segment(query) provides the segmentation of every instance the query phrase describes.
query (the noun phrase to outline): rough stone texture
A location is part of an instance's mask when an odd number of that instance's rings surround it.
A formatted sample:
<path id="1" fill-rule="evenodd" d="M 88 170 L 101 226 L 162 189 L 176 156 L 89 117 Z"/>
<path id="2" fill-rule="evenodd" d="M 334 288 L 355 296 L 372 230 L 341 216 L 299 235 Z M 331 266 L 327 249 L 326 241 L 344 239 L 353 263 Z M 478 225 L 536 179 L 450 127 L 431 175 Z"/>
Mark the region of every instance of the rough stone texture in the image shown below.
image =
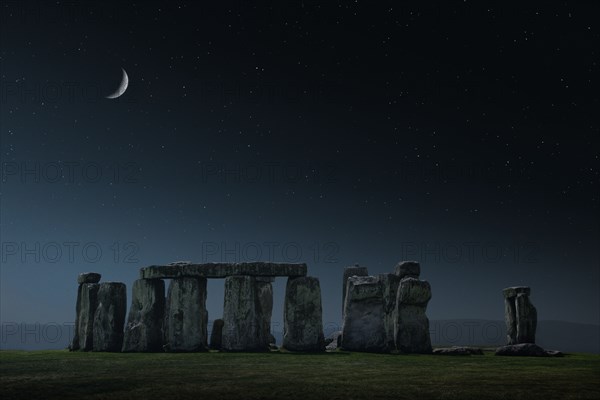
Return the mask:
<path id="1" fill-rule="evenodd" d="M 86 272 L 88 273 L 83 273 L 79 274 L 77 280 L 78 284 L 91 283 L 97 283 L 99 282 L 101 278 L 101 274 L 93 272 Z"/>
<path id="2" fill-rule="evenodd" d="M 469 347 L 461 346 L 453 346 L 448 348 L 437 348 L 433 350 L 433 354 L 438 355 L 482 355 L 484 354 L 482 350 L 478 348 Z"/>
<path id="3" fill-rule="evenodd" d="M 517 326 L 516 339 L 517 343 L 535 343 L 536 328 L 537 322 L 537 310 L 531 303 L 527 294 L 522 293 L 517 295 L 515 302 L 515 308 L 517 321 Z"/>
<path id="4" fill-rule="evenodd" d="M 256 306 L 258 307 L 257 314 L 259 326 L 258 331 L 259 336 L 258 341 L 262 347 L 268 348 L 271 343 L 271 321 L 273 305 L 273 292 L 272 283 L 261 278 L 255 278 L 256 292 L 257 299 Z"/>
<path id="5" fill-rule="evenodd" d="M 93 330 L 94 316 L 97 306 L 97 296 L 99 285 L 95 283 L 85 283 L 79 285 L 78 290 L 76 309 L 76 315 L 74 331 L 74 336 L 70 348 L 73 352 L 75 350 L 90 351 L 93 347 Z"/>
<path id="6" fill-rule="evenodd" d="M 378 278 L 371 276 L 351 276 L 348 280 L 345 303 L 344 317 L 342 333 L 342 346 L 343 350 L 374 352 L 385 352 L 388 350 L 386 344 L 386 332 L 384 324 L 384 311 L 383 290 L 381 282 Z"/>
<path id="7" fill-rule="evenodd" d="M 528 298 L 531 292 L 529 287 L 520 286 L 518 287 L 511 287 L 503 289 L 503 293 L 505 300 L 505 320 L 507 328 L 507 342 L 509 345 L 523 343 L 535 343 L 535 338 L 537 322 L 537 311 Z"/>
<path id="8" fill-rule="evenodd" d="M 207 282 L 206 278 L 180 278 L 172 280 L 169 286 L 166 303 L 165 340 L 165 350 L 173 352 L 187 352 L 204 351 L 208 350 L 207 335 L 208 314 L 206 308 Z"/>
<path id="9" fill-rule="evenodd" d="M 432 351 L 429 329 L 429 321 L 426 315 L 426 310 L 427 304 L 431 297 L 431 289 L 428 282 L 409 277 L 402 280 L 398 289 L 395 316 L 395 331 L 396 347 L 400 352 L 407 353 L 431 353 Z"/>
<path id="10" fill-rule="evenodd" d="M 325 350 L 322 316 L 321 291 L 318 278 L 312 277 L 299 277 L 297 278 L 288 278 L 286 289 L 284 308 L 284 316 L 283 347 L 288 350 L 295 351 L 309 351 L 313 352 Z"/>
<path id="11" fill-rule="evenodd" d="M 346 292 L 347 288 L 347 281 L 349 277 L 354 276 L 368 276 L 368 267 L 361 267 L 357 264 L 353 266 L 345 267 L 343 275 L 343 279 L 342 302 L 342 317 L 344 312 Z"/>
<path id="12" fill-rule="evenodd" d="M 163 327 L 165 312 L 165 285 L 163 280 L 147 280 L 141 279 L 134 282 L 132 290 L 132 301 L 124 334 L 123 352 L 154 352 L 163 350 Z"/>
<path id="13" fill-rule="evenodd" d="M 222 335 L 224 322 L 223 319 L 217 319 L 213 321 L 213 324 L 210 339 L 210 349 L 216 350 L 220 350 L 222 346 Z"/>
<path id="14" fill-rule="evenodd" d="M 340 339 L 342 335 L 342 331 L 336 331 L 332 333 L 325 339 L 326 350 L 331 351 L 333 351 L 337 349 L 339 344 L 341 340 Z"/>
<path id="15" fill-rule="evenodd" d="M 386 343 L 387 351 L 391 351 L 395 350 L 395 317 L 397 294 L 401 279 L 398 275 L 389 273 L 377 275 L 382 285 L 382 292 L 384 316 L 383 322 L 386 335 Z"/>
<path id="16" fill-rule="evenodd" d="M 263 319 L 260 314 L 261 308 L 259 304 L 256 279 L 252 276 L 230 276 L 225 279 L 225 292 L 223 316 L 224 323 L 222 335 L 222 349 L 228 351 L 264 351 L 268 350 L 268 343 L 265 343 L 264 336 L 262 333 L 263 325 Z"/>
<path id="17" fill-rule="evenodd" d="M 414 278 L 419 278 L 420 274 L 420 266 L 419 262 L 415 261 L 401 261 L 396 265 L 395 270 L 395 274 L 398 275 L 402 279 L 407 277 Z"/>
<path id="18" fill-rule="evenodd" d="M 97 307 L 94 314 L 93 331 L 93 351 L 98 351 L 117 352 L 121 351 L 123 342 L 123 333 L 126 310 L 126 287 L 124 283 L 116 282 L 106 282 L 100 284 L 97 293 Z"/>
<path id="19" fill-rule="evenodd" d="M 270 277 L 281 276 L 305 276 L 307 272 L 307 268 L 306 264 L 281 263 L 257 262 L 252 262 L 248 263 L 215 263 L 193 264 L 184 264 L 178 263 L 171 265 L 152 266 L 146 267 L 140 269 L 140 278 L 147 279 L 171 279 L 183 277 L 224 278 L 231 276 L 240 275 Z"/>
<path id="20" fill-rule="evenodd" d="M 499 356 L 532 356 L 541 357 L 552 356 L 557 357 L 564 356 L 561 352 L 553 350 L 549 350 L 547 351 L 535 344 L 531 343 L 520 343 L 522 344 L 509 345 L 500 347 L 496 350 L 495 354 Z"/>

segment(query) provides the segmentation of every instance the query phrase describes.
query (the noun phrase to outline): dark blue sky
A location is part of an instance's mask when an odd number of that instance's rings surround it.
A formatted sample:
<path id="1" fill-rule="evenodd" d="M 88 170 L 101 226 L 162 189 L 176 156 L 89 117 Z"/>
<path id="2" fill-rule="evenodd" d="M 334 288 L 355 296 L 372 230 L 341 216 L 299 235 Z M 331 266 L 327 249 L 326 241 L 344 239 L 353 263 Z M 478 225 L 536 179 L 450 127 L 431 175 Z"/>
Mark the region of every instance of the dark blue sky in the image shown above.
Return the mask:
<path id="1" fill-rule="evenodd" d="M 140 266 L 177 261 L 278 261 L 307 262 L 310 274 L 321 278 L 325 322 L 340 323 L 342 269 L 357 262 L 375 273 L 391 272 L 400 259 L 421 260 L 423 277 L 432 283 L 429 318 L 503 318 L 502 287 L 529 284 L 540 318 L 600 324 L 599 193 L 598 49 L 600 29 L 596 6 L 555 2 L 500 9 L 460 1 L 436 7 L 345 2 L 326 6 L 310 2 L 291 2 L 284 8 L 273 1 L 254 7 L 238 1 L 211 7 L 190 2 L 70 2 L 60 5 L 33 2 L 2 2 L 0 33 L 1 81 L 0 142 L 2 169 L 0 222 L 2 249 L 0 276 L 1 321 L 68 322 L 74 318 L 77 272 L 98 271 L 105 280 L 124 281 L 130 288 Z M 221 317 L 222 281 L 209 283 L 209 318 Z M 103 98 L 118 87 L 122 67 L 129 73 L 130 87 L 120 99 Z M 281 321 L 285 279 L 277 279 L 273 322 Z"/>

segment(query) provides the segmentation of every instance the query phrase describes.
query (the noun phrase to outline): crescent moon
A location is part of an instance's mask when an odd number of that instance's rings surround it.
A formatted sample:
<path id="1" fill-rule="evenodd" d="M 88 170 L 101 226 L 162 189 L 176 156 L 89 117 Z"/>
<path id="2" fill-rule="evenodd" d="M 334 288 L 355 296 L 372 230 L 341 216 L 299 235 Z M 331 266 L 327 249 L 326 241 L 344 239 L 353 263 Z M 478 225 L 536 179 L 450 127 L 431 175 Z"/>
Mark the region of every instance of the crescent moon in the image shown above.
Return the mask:
<path id="1" fill-rule="evenodd" d="M 117 90 L 113 93 L 105 97 L 108 99 L 114 99 L 119 97 L 124 94 L 128 87 L 129 80 L 126 72 L 122 67 L 122 79 L 120 85 Z"/>

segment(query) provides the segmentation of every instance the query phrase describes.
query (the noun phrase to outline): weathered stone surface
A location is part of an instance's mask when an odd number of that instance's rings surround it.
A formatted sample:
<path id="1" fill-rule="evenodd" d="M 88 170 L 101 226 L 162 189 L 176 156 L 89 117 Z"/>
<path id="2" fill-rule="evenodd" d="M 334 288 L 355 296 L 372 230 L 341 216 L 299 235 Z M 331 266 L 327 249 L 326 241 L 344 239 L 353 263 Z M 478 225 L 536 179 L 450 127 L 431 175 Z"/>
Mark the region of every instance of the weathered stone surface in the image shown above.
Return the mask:
<path id="1" fill-rule="evenodd" d="M 428 282 L 409 277 L 402 280 L 398 289 L 395 314 L 395 343 L 398 350 L 404 353 L 431 353 L 432 351 L 429 329 L 429 321 L 426 315 L 426 311 L 427 303 L 431 297 L 431 288 Z"/>
<path id="2" fill-rule="evenodd" d="M 521 286 L 517 287 L 511 287 L 503 289 L 503 293 L 505 301 L 505 320 L 507 328 L 507 342 L 509 345 L 523 343 L 535 343 L 535 338 L 537 322 L 537 311 L 530 301 L 529 296 L 531 291 L 529 287 Z"/>
<path id="3" fill-rule="evenodd" d="M 123 334 L 126 310 L 126 287 L 124 283 L 118 282 L 106 282 L 99 284 L 97 296 L 97 307 L 94 314 L 93 331 L 93 351 L 98 351 L 117 352 L 121 351 L 123 340 Z"/>
<path id="4" fill-rule="evenodd" d="M 286 289 L 284 308 L 284 316 L 283 347 L 288 350 L 295 351 L 325 351 L 322 317 L 321 290 L 318 278 L 312 277 L 298 277 L 296 278 L 288 278 Z"/>
<path id="5" fill-rule="evenodd" d="M 122 351 L 127 352 L 154 352 L 163 350 L 163 326 L 165 314 L 165 285 L 163 280 L 147 280 L 141 279 L 134 282 L 132 290 L 132 301 L 124 334 L 124 339 Z"/>
<path id="6" fill-rule="evenodd" d="M 79 274 L 77 280 L 78 284 L 91 283 L 97 283 L 99 282 L 101 278 L 101 274 L 93 272 L 86 272 L 88 273 L 83 273 Z"/>
<path id="7" fill-rule="evenodd" d="M 256 300 L 258 323 L 259 323 L 258 332 L 259 337 L 258 340 L 262 347 L 268 348 L 271 343 L 271 321 L 273 305 L 273 292 L 272 283 L 259 277 L 260 278 L 255 278 L 256 292 L 257 300 Z"/>
<path id="8" fill-rule="evenodd" d="M 175 352 L 185 352 L 206 351 L 208 347 L 207 333 L 208 315 L 206 308 L 207 282 L 206 278 L 195 278 L 187 277 L 172 280 L 169 286 L 166 303 L 165 340 L 165 350 Z"/>
<path id="9" fill-rule="evenodd" d="M 371 276 L 353 276 L 348 279 L 342 335 L 342 348 L 346 350 L 372 352 L 385 352 L 388 350 L 386 344 L 386 332 L 384 324 L 384 305 L 382 284 L 378 278 Z"/>
<path id="10" fill-rule="evenodd" d="M 326 350 L 331 351 L 332 351 L 336 350 L 341 342 L 342 331 L 336 331 L 332 333 L 325 339 Z"/>
<path id="11" fill-rule="evenodd" d="M 482 350 L 478 348 L 469 347 L 461 346 L 453 346 L 448 348 L 437 348 L 433 350 L 433 354 L 438 355 L 482 355 L 484 354 Z"/>
<path id="12" fill-rule="evenodd" d="M 520 343 L 522 344 L 509 345 L 500 347 L 496 350 L 495 354 L 501 356 L 529 356 L 544 357 L 549 355 L 544 349 L 539 346 L 532 343 Z"/>
<path id="13" fill-rule="evenodd" d="M 356 265 L 347 267 L 344 269 L 343 276 L 342 304 L 342 317 L 344 311 L 347 286 L 347 281 L 349 277 L 354 276 L 368 276 L 368 267 L 360 267 L 357 263 Z"/>
<path id="14" fill-rule="evenodd" d="M 140 278 L 147 279 L 170 279 L 184 277 L 225 278 L 229 276 L 241 275 L 270 277 L 279 276 L 305 276 L 307 272 L 307 268 L 306 264 L 281 263 L 259 262 L 250 262 L 248 263 L 215 263 L 193 264 L 184 264 L 178 263 L 171 265 L 149 266 L 140 269 Z"/>
<path id="15" fill-rule="evenodd" d="M 401 281 L 397 295 L 397 302 L 407 305 L 419 305 L 426 306 L 431 298 L 431 289 L 430 284 L 426 281 L 413 278 L 403 278 Z"/>
<path id="16" fill-rule="evenodd" d="M 535 339 L 537 322 L 537 312 L 535 307 L 531 303 L 527 294 L 523 293 L 517 295 L 515 302 L 515 308 L 517 321 L 517 326 L 516 339 L 517 343 L 535 343 Z"/>
<path id="17" fill-rule="evenodd" d="M 223 318 L 224 322 L 222 337 L 222 349 L 228 351 L 264 351 L 268 350 L 268 343 L 265 343 L 262 333 L 263 325 L 263 320 L 260 314 L 261 309 L 258 303 L 257 286 L 254 276 L 230 276 L 225 279 L 225 292 Z"/>
<path id="18" fill-rule="evenodd" d="M 213 324 L 210 339 L 210 349 L 216 350 L 220 350 L 222 345 L 222 335 L 224 322 L 223 319 L 217 319 L 213 321 Z"/>
<path id="19" fill-rule="evenodd" d="M 382 291 L 384 318 L 383 322 L 386 335 L 386 343 L 387 351 L 391 351 L 395 350 L 395 317 L 397 294 L 401 279 L 398 275 L 389 273 L 378 275 L 378 278 L 381 283 Z"/>
<path id="20" fill-rule="evenodd" d="M 419 262 L 415 261 L 401 261 L 396 265 L 395 270 L 395 274 L 398 275 L 402 279 L 407 277 L 414 278 L 419 278 L 420 274 L 420 266 Z"/>
<path id="21" fill-rule="evenodd" d="M 70 348 L 73 352 L 75 350 L 90 351 L 93 347 L 93 330 L 94 316 L 97 306 L 97 296 L 99 285 L 95 283 L 85 283 L 79 285 L 78 290 L 76 309 L 76 317 L 74 331 L 74 336 Z"/>

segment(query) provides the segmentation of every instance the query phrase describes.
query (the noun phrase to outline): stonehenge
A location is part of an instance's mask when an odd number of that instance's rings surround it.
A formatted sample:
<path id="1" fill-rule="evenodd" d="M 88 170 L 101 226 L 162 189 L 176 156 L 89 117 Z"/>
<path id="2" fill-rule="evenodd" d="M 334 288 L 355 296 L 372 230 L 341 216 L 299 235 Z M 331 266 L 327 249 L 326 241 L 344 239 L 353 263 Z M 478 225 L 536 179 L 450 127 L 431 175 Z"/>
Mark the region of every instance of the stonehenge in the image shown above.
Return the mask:
<path id="1" fill-rule="evenodd" d="M 321 296 L 318 278 L 307 277 L 307 264 L 258 262 L 246 263 L 214 263 L 196 264 L 189 262 L 177 262 L 166 265 L 157 265 L 140 268 L 140 278 L 133 283 L 131 304 L 126 325 L 126 285 L 118 282 L 99 283 L 101 275 L 93 272 L 80 274 L 77 279 L 78 285 L 74 336 L 69 348 L 73 351 L 148 352 L 164 351 L 175 352 L 200 352 L 209 350 L 208 335 L 208 313 L 206 309 L 207 278 L 225 278 L 225 291 L 223 317 L 214 321 L 210 339 L 210 349 L 226 351 L 268 351 L 274 347 L 275 341 L 270 329 L 273 306 L 273 290 L 272 283 L 277 276 L 289 277 L 285 301 L 284 344 L 292 351 L 324 351 Z M 170 280 L 166 295 L 164 278 Z"/>
<path id="2" fill-rule="evenodd" d="M 343 318 L 342 341 L 342 348 L 348 350 L 371 352 L 432 353 L 429 331 L 429 321 L 426 315 L 426 308 L 431 296 L 431 287 L 427 281 L 420 280 L 420 264 L 414 261 L 403 261 L 396 266 L 394 274 L 381 274 L 377 276 L 368 276 L 365 269 L 358 270 L 356 266 L 347 268 L 344 272 L 344 282 L 346 289 Z"/>

